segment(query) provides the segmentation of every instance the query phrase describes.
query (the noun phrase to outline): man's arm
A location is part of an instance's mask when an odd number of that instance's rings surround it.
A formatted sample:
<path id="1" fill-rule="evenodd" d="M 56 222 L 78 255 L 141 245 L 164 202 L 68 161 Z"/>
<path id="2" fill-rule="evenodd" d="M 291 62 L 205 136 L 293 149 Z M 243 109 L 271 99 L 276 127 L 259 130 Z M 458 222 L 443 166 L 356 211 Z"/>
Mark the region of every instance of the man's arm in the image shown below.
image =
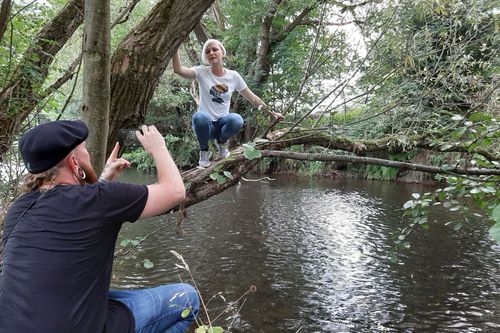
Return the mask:
<path id="1" fill-rule="evenodd" d="M 175 73 L 185 78 L 191 79 L 195 79 L 196 77 L 195 71 L 191 68 L 186 67 L 182 66 L 180 59 L 179 52 L 177 49 L 172 59 L 172 65 L 174 73 Z"/>
<path id="2" fill-rule="evenodd" d="M 182 178 L 178 169 L 170 155 L 166 147 L 163 136 L 159 133 L 155 126 L 147 126 L 143 125 L 141 129 L 142 133 L 136 130 L 136 135 L 146 151 L 152 156 L 155 162 L 157 172 L 158 182 L 154 184 L 148 185 L 148 198 L 144 209 L 139 218 L 155 216 L 177 206 L 185 200 L 185 189 Z"/>

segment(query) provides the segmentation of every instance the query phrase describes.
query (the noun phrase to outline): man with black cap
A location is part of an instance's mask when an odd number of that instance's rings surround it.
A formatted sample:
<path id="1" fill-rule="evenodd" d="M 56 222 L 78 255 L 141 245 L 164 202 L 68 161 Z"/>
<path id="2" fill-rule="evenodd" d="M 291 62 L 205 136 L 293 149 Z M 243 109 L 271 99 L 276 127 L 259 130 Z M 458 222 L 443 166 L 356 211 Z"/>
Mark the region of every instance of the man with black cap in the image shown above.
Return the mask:
<path id="1" fill-rule="evenodd" d="M 119 146 L 115 147 L 98 182 L 85 146 L 89 128 L 81 121 L 56 121 L 42 124 L 28 131 L 19 141 L 19 149 L 29 173 L 23 181 L 23 193 L 12 205 L 5 216 L 3 240 L 4 252 L 3 270 L 0 285 L 0 332 L 17 333 L 79 333 L 184 332 L 199 311 L 199 303 L 196 291 L 188 284 L 175 284 L 140 290 L 109 291 L 115 244 L 119 230 L 124 222 L 157 215 L 180 204 L 185 198 L 185 190 L 181 176 L 165 145 L 163 137 L 154 126 L 144 126 L 135 134 L 143 147 L 155 160 L 158 182 L 151 185 L 136 185 L 113 181 L 130 162 L 117 157 Z"/>

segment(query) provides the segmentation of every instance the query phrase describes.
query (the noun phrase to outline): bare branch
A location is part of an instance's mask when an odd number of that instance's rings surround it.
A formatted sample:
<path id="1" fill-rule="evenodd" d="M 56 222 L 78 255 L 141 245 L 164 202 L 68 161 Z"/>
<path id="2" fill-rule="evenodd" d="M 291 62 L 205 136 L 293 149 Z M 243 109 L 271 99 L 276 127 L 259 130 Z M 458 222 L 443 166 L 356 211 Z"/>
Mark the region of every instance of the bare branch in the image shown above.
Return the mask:
<path id="1" fill-rule="evenodd" d="M 221 32 L 225 31 L 225 22 L 224 15 L 222 9 L 218 0 L 215 0 L 213 4 L 212 3 L 212 8 L 215 18 L 216 22 L 218 27 Z"/>
<path id="2" fill-rule="evenodd" d="M 331 155 L 319 154 L 303 153 L 269 150 L 261 151 L 262 156 L 267 157 L 284 158 L 289 159 L 315 161 L 336 161 L 352 163 L 357 163 L 377 165 L 396 168 L 404 170 L 419 171 L 430 173 L 451 173 L 463 175 L 500 175 L 500 169 L 472 168 L 468 169 L 458 168 L 452 168 L 446 169 L 438 167 L 389 160 L 370 157 L 365 157 L 346 155 Z"/>
<path id="3" fill-rule="evenodd" d="M 303 18 L 309 14 L 316 6 L 307 6 L 307 7 L 303 9 L 303 11 L 296 16 L 278 35 L 274 36 L 272 40 L 274 44 L 283 41 L 290 32 L 303 22 Z"/>

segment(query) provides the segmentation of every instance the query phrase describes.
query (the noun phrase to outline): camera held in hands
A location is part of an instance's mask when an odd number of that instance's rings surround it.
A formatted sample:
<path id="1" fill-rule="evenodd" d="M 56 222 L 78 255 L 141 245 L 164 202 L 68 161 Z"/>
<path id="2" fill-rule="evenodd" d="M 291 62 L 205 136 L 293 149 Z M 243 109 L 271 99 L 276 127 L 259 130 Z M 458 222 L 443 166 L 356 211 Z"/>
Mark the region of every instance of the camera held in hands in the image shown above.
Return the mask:
<path id="1" fill-rule="evenodd" d="M 137 130 L 142 133 L 143 132 L 139 129 L 133 129 L 121 128 L 123 129 L 118 129 L 117 135 L 117 139 L 120 146 L 120 151 L 119 149 L 118 157 L 122 157 L 121 156 L 126 148 L 132 148 L 141 147 L 142 146 L 138 139 L 137 138 L 135 133 Z"/>

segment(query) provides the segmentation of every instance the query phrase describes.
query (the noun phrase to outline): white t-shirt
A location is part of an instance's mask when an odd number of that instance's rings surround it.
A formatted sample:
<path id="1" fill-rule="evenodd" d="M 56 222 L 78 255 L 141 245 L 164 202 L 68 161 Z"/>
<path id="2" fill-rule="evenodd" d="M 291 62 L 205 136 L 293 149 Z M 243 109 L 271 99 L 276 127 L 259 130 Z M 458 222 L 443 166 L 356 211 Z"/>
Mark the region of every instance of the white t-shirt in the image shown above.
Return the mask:
<path id="1" fill-rule="evenodd" d="M 248 87 L 238 72 L 224 68 L 225 72 L 223 77 L 219 77 L 213 74 L 208 66 L 196 66 L 191 68 L 193 68 L 195 72 L 197 82 L 199 83 L 200 103 L 199 108 L 200 110 L 208 113 L 212 121 L 215 121 L 229 113 L 230 103 L 233 91 L 241 92 Z"/>

